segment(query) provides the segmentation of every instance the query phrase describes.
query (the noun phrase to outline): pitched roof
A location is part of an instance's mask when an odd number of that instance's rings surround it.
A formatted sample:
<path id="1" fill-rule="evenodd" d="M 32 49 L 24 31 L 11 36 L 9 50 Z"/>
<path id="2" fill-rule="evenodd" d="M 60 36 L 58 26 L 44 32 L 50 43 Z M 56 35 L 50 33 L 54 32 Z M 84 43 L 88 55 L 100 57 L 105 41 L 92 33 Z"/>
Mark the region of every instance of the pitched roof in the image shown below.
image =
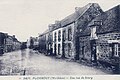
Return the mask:
<path id="1" fill-rule="evenodd" d="M 13 41 L 14 41 L 18 42 L 17 38 L 16 38 L 12 36 Z"/>
<path id="2" fill-rule="evenodd" d="M 111 32 L 118 32 L 119 31 L 120 33 L 120 26 L 119 28 L 120 22 L 120 18 L 119 20 L 120 16 L 120 6 L 119 5 L 103 13 L 94 19 L 87 25 L 88 27 L 80 33 L 80 36 L 89 35 L 90 35 L 90 27 L 88 26 L 93 26 L 94 25 L 94 21 L 102 21 L 102 25 L 98 27 L 97 28 L 96 33 L 99 34 Z"/>
<path id="3" fill-rule="evenodd" d="M 89 9 L 89 7 L 93 4 L 95 3 L 91 3 L 87 4 L 87 5 L 83 7 L 80 7 L 76 10 L 78 11 L 76 11 L 62 20 L 61 21 L 61 25 L 62 27 L 66 26 L 66 25 L 71 23 L 75 21 L 75 20 L 81 16 L 82 16 L 83 13 L 88 9 Z"/>
<path id="4" fill-rule="evenodd" d="M 46 30 L 41 34 L 38 36 L 42 36 L 48 33 L 49 31 L 49 29 Z"/>

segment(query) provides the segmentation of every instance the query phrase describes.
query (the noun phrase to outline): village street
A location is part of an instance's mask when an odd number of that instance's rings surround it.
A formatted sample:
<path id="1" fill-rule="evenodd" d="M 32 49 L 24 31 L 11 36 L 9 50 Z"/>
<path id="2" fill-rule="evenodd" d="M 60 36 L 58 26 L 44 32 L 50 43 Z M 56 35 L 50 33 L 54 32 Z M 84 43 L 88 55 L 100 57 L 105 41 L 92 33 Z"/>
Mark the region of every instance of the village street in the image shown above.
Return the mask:
<path id="1" fill-rule="evenodd" d="M 86 74 L 93 75 L 104 75 L 108 73 L 105 73 L 98 69 L 91 67 L 85 66 L 75 62 L 70 62 L 65 60 L 52 58 L 53 57 L 46 56 L 36 51 L 30 50 L 31 49 L 27 49 L 25 50 L 12 52 L 10 53 L 6 53 L 2 56 L 0 56 L 0 74 L 3 75 L 88 75 Z"/>

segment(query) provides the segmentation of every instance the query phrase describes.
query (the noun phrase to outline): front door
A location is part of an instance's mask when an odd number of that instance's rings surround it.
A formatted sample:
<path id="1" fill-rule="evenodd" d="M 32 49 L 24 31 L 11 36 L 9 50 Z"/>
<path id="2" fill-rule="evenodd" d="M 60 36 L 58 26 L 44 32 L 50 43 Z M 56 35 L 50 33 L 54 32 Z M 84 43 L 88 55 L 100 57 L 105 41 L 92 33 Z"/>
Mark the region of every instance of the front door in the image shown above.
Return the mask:
<path id="1" fill-rule="evenodd" d="M 58 44 L 58 55 L 60 55 L 60 44 Z"/>
<path id="2" fill-rule="evenodd" d="M 56 43 L 54 46 L 54 55 L 56 55 Z"/>
<path id="3" fill-rule="evenodd" d="M 82 59 L 84 59 L 84 46 L 82 46 Z"/>
<path id="4" fill-rule="evenodd" d="M 91 40 L 91 58 L 92 62 L 96 62 L 97 61 L 96 48 L 96 41 L 95 40 Z"/>

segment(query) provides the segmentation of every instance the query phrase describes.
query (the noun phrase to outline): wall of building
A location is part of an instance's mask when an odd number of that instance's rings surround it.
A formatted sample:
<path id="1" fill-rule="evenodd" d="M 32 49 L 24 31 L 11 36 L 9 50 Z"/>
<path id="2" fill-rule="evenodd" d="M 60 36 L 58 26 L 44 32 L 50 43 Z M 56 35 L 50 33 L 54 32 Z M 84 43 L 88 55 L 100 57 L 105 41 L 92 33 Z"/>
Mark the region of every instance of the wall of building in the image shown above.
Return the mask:
<path id="1" fill-rule="evenodd" d="M 51 30 L 48 34 L 48 38 L 47 45 L 48 46 L 47 51 L 48 49 L 48 55 L 53 55 L 52 51 L 53 53 L 53 45 L 52 47 L 53 41 L 53 35 Z"/>
<path id="2" fill-rule="evenodd" d="M 89 60 L 87 61 L 91 60 L 91 51 L 90 40 L 90 36 L 84 36 L 86 37 L 80 37 L 79 40 L 80 49 L 79 47 L 80 54 L 79 55 L 80 59 Z"/>
<path id="3" fill-rule="evenodd" d="M 3 46 L 5 44 L 5 40 L 6 36 L 4 33 L 0 33 L 0 46 Z"/>
<path id="4" fill-rule="evenodd" d="M 9 36 L 6 38 L 5 45 L 5 52 L 11 52 L 13 50 L 13 46 L 14 44 L 13 40 L 11 36 Z"/>
<path id="5" fill-rule="evenodd" d="M 98 26 L 96 26 L 96 30 L 97 29 L 95 33 L 97 34 L 98 39 L 96 39 L 96 48 L 97 52 L 96 50 L 97 59 L 103 59 L 105 61 L 110 60 L 110 59 L 113 55 L 113 47 L 112 49 L 113 45 L 112 44 L 114 41 L 115 43 L 118 42 L 119 44 L 120 37 L 119 32 L 120 34 L 119 29 L 119 14 L 118 16 L 119 12 L 119 6 L 118 6 L 116 7 L 115 7 L 105 12 L 101 15 L 97 16 L 96 18 L 92 20 L 93 26 L 91 27 L 95 27 L 94 23 L 95 25 L 94 21 L 99 21 L 102 23 Z M 84 28 L 80 28 L 82 29 L 78 31 L 81 31 L 80 36 L 82 37 L 79 37 L 80 41 L 79 39 L 80 43 L 80 49 L 78 50 L 81 50 L 80 53 L 83 57 L 82 52 L 82 48 L 84 49 L 83 52 L 87 55 L 91 54 L 91 47 L 90 42 L 91 38 L 89 38 L 91 33 L 91 30 L 89 26 L 85 26 Z M 87 56 L 83 56 L 88 60 L 92 57 Z M 112 43 L 109 43 L 110 40 Z M 87 45 L 85 46 L 83 46 L 83 45 L 84 42 L 84 45 Z M 90 58 L 87 58 L 88 57 Z"/>
<path id="6" fill-rule="evenodd" d="M 53 34 L 53 53 L 57 55 L 58 56 L 60 56 L 61 58 L 62 54 L 62 28 L 57 28 L 59 29 L 54 30 L 52 36 Z M 59 35 L 59 30 L 60 32 L 60 36 Z M 57 39 L 60 37 L 60 39 L 60 40 Z M 56 38 L 55 36 L 56 33 Z M 56 46 L 56 50 L 55 48 Z M 55 52 L 56 52 L 57 53 L 55 53 Z"/>
<path id="7" fill-rule="evenodd" d="M 46 35 L 44 34 L 42 35 L 40 35 L 39 38 L 39 51 L 43 53 L 46 53 Z"/>
<path id="8" fill-rule="evenodd" d="M 105 34 L 99 34 L 97 35 L 98 39 L 96 41 L 96 49 L 97 59 L 99 60 L 103 59 L 101 60 L 107 60 L 105 61 L 110 60 L 111 57 L 114 57 L 113 53 L 111 52 L 113 52 L 112 49 L 111 43 L 116 43 L 116 42 L 120 43 L 120 33 L 107 33 Z M 83 59 L 89 61 L 91 60 L 91 51 L 90 38 L 91 40 L 90 36 L 83 36 L 85 37 L 80 37 L 79 40 L 80 46 L 79 51 L 80 49 L 80 59 Z M 119 54 L 120 56 L 120 53 Z"/>
<path id="9" fill-rule="evenodd" d="M 103 13 L 103 12 L 99 6 L 100 5 L 94 4 L 93 5 L 89 7 L 90 8 L 86 10 L 82 15 L 82 16 L 75 21 L 75 28 L 74 33 L 75 31 L 74 36 L 74 43 L 75 49 L 74 47 L 75 51 L 75 54 L 76 52 L 75 57 L 77 59 L 79 59 L 79 55 L 80 53 L 79 49 L 80 45 L 77 43 L 80 41 L 78 36 L 82 34 L 86 34 L 88 33 L 83 31 L 86 29 L 87 29 L 89 23 L 97 16 Z"/>
<path id="10" fill-rule="evenodd" d="M 63 34 L 64 38 L 63 42 L 64 46 L 65 57 L 70 58 L 74 58 L 75 54 L 75 52 L 73 42 L 74 28 L 74 23 L 68 25 L 64 27 L 63 28 L 63 32 L 64 30 L 65 34 Z M 70 32 L 69 34 L 69 30 L 71 30 Z M 69 38 L 70 36 L 70 40 Z"/>
<path id="11" fill-rule="evenodd" d="M 0 49 L 3 49 L 3 52 L 9 52 L 17 50 L 20 50 L 21 46 L 21 43 L 14 37 L 16 36 L 11 36 L 6 33 L 0 33 Z"/>
<path id="12" fill-rule="evenodd" d="M 103 58 L 104 59 L 109 58 L 115 56 L 113 55 L 112 54 L 112 46 L 109 45 L 112 43 L 117 43 L 118 42 L 119 44 L 120 40 L 120 33 L 108 33 L 104 34 L 98 35 L 97 46 L 98 46 L 98 50 L 99 56 L 98 54 L 98 59 Z M 114 41 L 116 42 L 113 42 Z"/>

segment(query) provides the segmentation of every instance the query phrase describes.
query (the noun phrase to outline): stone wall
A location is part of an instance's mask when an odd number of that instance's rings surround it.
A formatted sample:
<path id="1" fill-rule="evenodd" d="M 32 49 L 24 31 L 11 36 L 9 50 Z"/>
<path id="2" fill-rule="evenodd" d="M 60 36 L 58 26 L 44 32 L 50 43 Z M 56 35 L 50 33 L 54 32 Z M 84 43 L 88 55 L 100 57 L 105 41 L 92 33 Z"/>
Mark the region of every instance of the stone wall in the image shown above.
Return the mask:
<path id="1" fill-rule="evenodd" d="M 80 59 L 91 60 L 91 51 L 90 40 L 90 36 L 85 36 L 87 37 L 81 37 L 80 36 L 79 41 L 80 49 L 79 47 L 80 52 L 80 56 L 79 54 Z"/>
<path id="2" fill-rule="evenodd" d="M 109 41 L 112 40 L 120 41 L 120 33 L 108 33 L 106 34 L 102 34 L 98 35 L 98 42 L 97 40 L 98 51 L 99 55 L 98 53 L 98 58 L 102 58 L 105 59 L 113 57 L 112 56 L 112 45 L 111 47 Z"/>
<path id="3" fill-rule="evenodd" d="M 84 31 L 87 27 L 88 29 L 88 25 L 94 18 L 102 13 L 103 13 L 103 12 L 99 6 L 100 5 L 95 4 L 91 6 L 88 10 L 84 12 L 82 16 L 78 19 L 77 19 L 75 23 L 75 28 L 74 39 L 74 43 L 75 49 L 74 47 L 76 55 L 77 56 L 75 56 L 77 60 L 78 58 L 80 53 L 79 49 L 80 50 L 79 48 L 80 46 L 78 42 L 80 41 L 78 36 L 80 36 L 82 34 L 87 34 L 83 32 L 86 32 Z"/>
<path id="4" fill-rule="evenodd" d="M 108 33 L 104 34 L 100 34 L 98 35 L 98 39 L 95 41 L 97 42 L 96 45 L 96 49 L 97 59 L 109 60 L 112 56 L 113 58 L 112 53 L 112 46 L 109 45 L 112 44 L 108 42 L 111 40 L 115 40 L 119 42 L 120 42 L 120 33 Z M 91 60 L 91 49 L 90 40 L 90 36 L 84 36 L 86 37 L 81 37 L 79 38 L 80 48 L 79 47 L 80 53 L 80 59 Z"/>
<path id="5" fill-rule="evenodd" d="M 65 39 L 63 43 L 64 43 L 64 47 L 65 49 L 64 48 L 65 52 L 65 57 L 70 58 L 74 58 L 75 53 L 74 50 L 75 52 L 73 43 L 74 29 L 74 23 L 73 23 L 69 25 L 68 25 L 65 27 L 63 27 L 63 31 L 65 31 Z M 70 34 L 68 32 L 69 29 L 71 29 L 71 39 L 69 41 L 68 37 Z"/>

